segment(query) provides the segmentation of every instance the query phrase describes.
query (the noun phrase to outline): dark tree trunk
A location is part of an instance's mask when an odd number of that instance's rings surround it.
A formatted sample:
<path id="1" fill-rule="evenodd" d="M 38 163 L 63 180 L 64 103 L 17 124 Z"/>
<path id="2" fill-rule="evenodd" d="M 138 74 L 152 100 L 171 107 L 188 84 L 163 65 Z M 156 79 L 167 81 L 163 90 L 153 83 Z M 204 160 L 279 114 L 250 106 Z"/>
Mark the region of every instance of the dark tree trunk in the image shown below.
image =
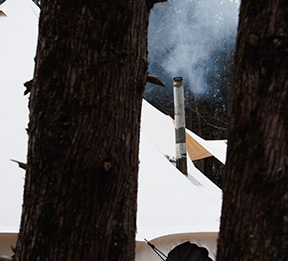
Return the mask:
<path id="1" fill-rule="evenodd" d="M 22 219 L 15 260 L 110 260 L 134 260 L 138 161 L 139 132 L 142 97 L 146 79 L 147 64 L 146 59 L 148 17 L 151 5 L 147 0 L 131 1 L 75 1 L 60 0 L 56 1 L 41 1 L 41 10 L 39 36 L 35 73 L 30 100 L 29 147 Z"/>
<path id="2" fill-rule="evenodd" d="M 246 1 L 242 0 L 240 13 L 232 95 L 232 108 L 230 117 L 227 171 L 224 180 L 224 193 L 220 235 L 219 239 L 217 260 L 246 260 L 288 260 L 288 157 L 288 61 L 288 4 L 287 0 L 280 0 L 268 1 L 264 0 Z"/>

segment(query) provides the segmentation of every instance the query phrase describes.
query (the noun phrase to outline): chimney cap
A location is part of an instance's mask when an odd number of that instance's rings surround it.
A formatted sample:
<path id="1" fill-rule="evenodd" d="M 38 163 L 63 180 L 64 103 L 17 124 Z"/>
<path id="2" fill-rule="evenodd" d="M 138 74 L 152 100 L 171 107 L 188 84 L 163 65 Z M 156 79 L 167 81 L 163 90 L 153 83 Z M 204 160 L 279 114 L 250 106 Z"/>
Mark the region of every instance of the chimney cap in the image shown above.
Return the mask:
<path id="1" fill-rule="evenodd" d="M 175 81 L 179 81 L 183 80 L 182 77 L 174 77 L 173 80 Z"/>

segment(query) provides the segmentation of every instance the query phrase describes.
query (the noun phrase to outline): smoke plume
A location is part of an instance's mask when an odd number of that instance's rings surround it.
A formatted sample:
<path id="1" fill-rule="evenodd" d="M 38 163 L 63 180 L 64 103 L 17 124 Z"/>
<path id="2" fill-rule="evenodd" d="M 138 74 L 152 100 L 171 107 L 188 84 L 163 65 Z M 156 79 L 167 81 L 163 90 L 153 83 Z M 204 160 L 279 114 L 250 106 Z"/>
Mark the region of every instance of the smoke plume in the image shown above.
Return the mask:
<path id="1" fill-rule="evenodd" d="M 206 76 L 211 62 L 211 54 L 221 47 L 229 37 L 235 42 L 237 30 L 239 2 L 234 0 L 170 0 L 167 2 L 155 5 L 151 12 L 150 17 L 148 40 L 149 62 L 149 72 L 158 76 L 171 79 L 177 76 L 182 76 L 194 94 L 201 95 L 210 87 L 207 81 Z"/>

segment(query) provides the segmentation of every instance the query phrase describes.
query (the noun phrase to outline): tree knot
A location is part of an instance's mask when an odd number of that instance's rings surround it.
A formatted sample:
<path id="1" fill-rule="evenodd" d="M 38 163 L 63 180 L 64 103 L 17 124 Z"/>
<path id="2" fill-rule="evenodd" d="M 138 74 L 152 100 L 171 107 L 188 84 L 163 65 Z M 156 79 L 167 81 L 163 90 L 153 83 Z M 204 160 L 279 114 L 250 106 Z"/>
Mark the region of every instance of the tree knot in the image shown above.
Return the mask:
<path id="1" fill-rule="evenodd" d="M 104 170 L 107 172 L 111 170 L 112 166 L 112 165 L 111 161 L 107 160 L 105 160 L 103 164 Z"/>

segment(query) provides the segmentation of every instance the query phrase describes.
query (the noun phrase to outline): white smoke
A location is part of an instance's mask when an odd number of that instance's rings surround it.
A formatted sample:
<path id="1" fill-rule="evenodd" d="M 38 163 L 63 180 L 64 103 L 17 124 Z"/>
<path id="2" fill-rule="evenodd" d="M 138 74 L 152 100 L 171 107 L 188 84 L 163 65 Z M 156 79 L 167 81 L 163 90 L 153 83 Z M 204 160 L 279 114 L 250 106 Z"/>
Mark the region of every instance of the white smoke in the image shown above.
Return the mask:
<path id="1" fill-rule="evenodd" d="M 239 2 L 234 0 L 169 0 L 168 2 L 155 5 L 151 12 L 150 17 L 148 41 L 149 59 L 149 63 L 155 63 L 155 59 L 161 61 L 161 65 L 170 77 L 182 76 L 191 89 L 196 94 L 201 94 L 206 90 L 207 86 L 205 75 L 208 69 L 207 65 L 212 53 L 219 44 L 234 33 L 236 39 L 238 19 Z"/>

